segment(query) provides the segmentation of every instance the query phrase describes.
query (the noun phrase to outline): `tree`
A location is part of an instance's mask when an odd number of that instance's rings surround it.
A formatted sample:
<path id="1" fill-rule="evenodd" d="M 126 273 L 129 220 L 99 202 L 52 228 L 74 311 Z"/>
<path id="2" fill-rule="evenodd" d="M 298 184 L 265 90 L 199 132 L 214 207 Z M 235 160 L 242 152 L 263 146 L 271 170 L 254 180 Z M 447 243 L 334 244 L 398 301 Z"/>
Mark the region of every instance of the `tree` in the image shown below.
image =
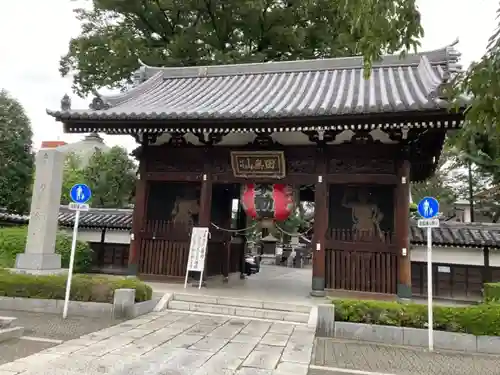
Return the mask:
<path id="1" fill-rule="evenodd" d="M 465 127 L 452 138 L 457 153 L 474 163 L 483 173 L 490 174 L 496 184 L 500 181 L 500 77 L 498 73 L 500 69 L 500 7 L 497 12 L 497 26 L 489 40 L 486 52 L 480 60 L 471 64 L 469 68 L 454 76 L 449 87 L 449 93 L 454 100 L 455 108 L 461 104 L 463 95 L 467 96 L 468 104 L 466 110 Z"/>
<path id="2" fill-rule="evenodd" d="M 105 152 L 97 150 L 89 160 L 88 165 L 82 170 L 83 179 L 90 187 L 93 195 L 90 203 L 93 207 L 108 208 L 123 208 L 131 203 L 134 192 L 136 177 L 136 167 L 133 161 L 129 157 L 127 151 L 121 147 L 116 146 Z"/>
<path id="3" fill-rule="evenodd" d="M 416 48 L 423 33 L 415 0 L 251 0 L 92 0 L 92 9 L 75 9 L 76 15 L 82 26 L 81 34 L 70 41 L 69 50 L 60 60 L 60 71 L 63 76 L 73 75 L 73 88 L 76 93 L 83 96 L 100 87 L 122 88 L 131 82 L 132 73 L 139 68 L 139 58 L 149 65 L 164 66 L 187 66 L 192 65 L 287 60 L 364 55 L 367 74 L 372 62 L 385 53 L 394 53 Z"/>
<path id="4" fill-rule="evenodd" d="M 0 90 L 0 207 L 6 209 L 10 212 L 21 213 L 25 213 L 29 210 L 34 168 L 34 155 L 32 151 L 32 131 L 30 121 L 20 103 L 9 95 L 6 90 Z"/>
<path id="5" fill-rule="evenodd" d="M 440 158 L 435 172 L 432 177 L 422 182 L 412 183 L 411 190 L 412 198 L 413 202 L 418 202 L 426 196 L 431 196 L 436 198 L 440 203 L 440 208 L 441 212 L 445 212 L 451 209 L 457 197 L 456 186 L 454 182 L 454 173 L 456 169 L 455 159 L 451 152 L 445 148 Z"/>
<path id="6" fill-rule="evenodd" d="M 83 172 L 82 163 L 81 159 L 74 153 L 69 153 L 66 157 L 64 166 L 63 175 L 63 182 L 61 200 L 61 204 L 68 205 L 71 201 L 69 193 L 72 187 L 73 186 L 78 183 L 82 183 L 84 180 Z"/>

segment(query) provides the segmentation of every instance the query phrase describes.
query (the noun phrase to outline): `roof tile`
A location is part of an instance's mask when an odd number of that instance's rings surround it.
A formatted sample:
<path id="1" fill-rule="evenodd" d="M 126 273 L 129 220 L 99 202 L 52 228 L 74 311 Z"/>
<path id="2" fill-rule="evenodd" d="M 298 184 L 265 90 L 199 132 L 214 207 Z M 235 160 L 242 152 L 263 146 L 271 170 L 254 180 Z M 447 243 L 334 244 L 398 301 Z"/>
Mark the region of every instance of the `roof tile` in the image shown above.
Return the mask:
<path id="1" fill-rule="evenodd" d="M 440 50 L 424 53 L 409 55 L 402 59 L 396 56 L 387 56 L 374 64 L 370 78 L 364 79 L 363 61 L 360 57 L 298 61 L 199 67 L 161 68 L 143 67 L 141 73 L 144 81 L 126 93 L 111 97 L 101 97 L 103 105 L 96 110 L 47 111 L 59 120 L 78 119 L 95 120 L 99 119 L 134 120 L 160 119 L 164 120 L 251 119 L 262 119 L 380 113 L 433 110 L 442 108 L 447 104 L 438 98 L 437 90 L 458 60 L 459 54 L 450 47 Z"/>

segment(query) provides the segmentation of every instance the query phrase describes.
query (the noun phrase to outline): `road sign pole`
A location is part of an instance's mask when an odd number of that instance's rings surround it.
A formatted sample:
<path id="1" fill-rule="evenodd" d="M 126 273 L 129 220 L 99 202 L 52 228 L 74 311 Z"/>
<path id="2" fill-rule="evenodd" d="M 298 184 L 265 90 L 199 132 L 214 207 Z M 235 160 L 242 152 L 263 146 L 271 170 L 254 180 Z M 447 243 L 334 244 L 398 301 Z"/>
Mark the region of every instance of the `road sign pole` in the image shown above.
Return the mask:
<path id="1" fill-rule="evenodd" d="M 428 226 L 427 231 L 427 274 L 428 304 L 428 347 L 429 351 L 433 352 L 433 291 L 432 254 L 432 228 Z"/>
<path id="2" fill-rule="evenodd" d="M 73 235 L 71 249 L 68 274 L 66 286 L 65 297 L 63 312 L 63 319 L 66 319 L 68 311 L 69 300 L 70 296 L 71 284 L 73 272 L 75 254 L 76 250 L 76 245 L 77 239 L 78 229 L 80 214 L 80 210 L 76 210 L 75 219 L 73 231 Z"/>

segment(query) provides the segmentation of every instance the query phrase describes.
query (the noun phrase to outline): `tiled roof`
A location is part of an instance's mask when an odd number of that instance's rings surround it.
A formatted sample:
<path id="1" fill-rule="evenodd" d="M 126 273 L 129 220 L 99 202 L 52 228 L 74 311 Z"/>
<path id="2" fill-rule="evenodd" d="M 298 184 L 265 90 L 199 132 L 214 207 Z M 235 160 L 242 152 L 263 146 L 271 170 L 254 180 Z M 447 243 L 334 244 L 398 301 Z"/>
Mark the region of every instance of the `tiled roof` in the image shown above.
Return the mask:
<path id="1" fill-rule="evenodd" d="M 439 228 L 433 228 L 432 235 L 433 244 L 439 246 L 485 247 L 500 248 L 500 224 L 484 223 L 462 223 L 447 221 L 449 222 L 441 222 Z M 419 228 L 413 224 L 410 229 L 410 238 L 412 243 L 417 244 L 426 244 L 427 238 L 425 228 Z"/>
<path id="2" fill-rule="evenodd" d="M 48 111 L 49 114 L 62 121 L 71 120 L 198 120 L 230 119 L 253 120 L 400 112 L 430 111 L 442 109 L 446 104 L 439 96 L 439 88 L 449 74 L 459 70 L 458 61 L 460 54 L 450 46 L 439 50 L 407 55 L 404 59 L 397 56 L 386 56 L 380 61 L 374 63 L 372 73 L 368 79 L 364 79 L 363 59 L 359 57 L 228 65 L 220 66 L 158 68 L 143 66 L 138 73 L 140 84 L 127 92 L 116 96 L 95 98 L 93 109 L 81 110 Z"/>
<path id="3" fill-rule="evenodd" d="M 132 209 L 92 209 L 87 212 L 81 212 L 78 226 L 84 228 L 97 229 L 131 230 L 132 226 Z M 75 216 L 75 212 L 70 210 L 65 206 L 61 206 L 58 219 L 59 221 L 59 225 L 65 227 L 72 227 L 74 224 Z M 29 216 L 21 215 L 9 214 L 4 211 L 0 211 L 0 221 L 16 224 L 27 224 L 29 221 Z"/>
<path id="4" fill-rule="evenodd" d="M 487 247 L 500 249 L 500 224 L 478 223 L 473 223 L 441 222 L 439 228 L 433 229 L 433 245 L 438 246 L 471 247 Z M 132 210 L 128 209 L 91 209 L 90 211 L 81 213 L 80 220 L 80 227 L 92 229 L 132 230 Z M 422 245 L 426 244 L 426 231 L 412 223 L 410 230 L 410 243 L 417 245 Z M 75 214 L 62 205 L 59 216 L 59 225 L 66 227 L 73 227 Z M 15 224 L 27 224 L 30 217 L 8 214 L 0 210 L 0 222 L 7 222 Z"/>
<path id="5" fill-rule="evenodd" d="M 57 148 L 57 147 L 66 145 L 67 143 L 63 141 L 42 141 L 41 146 L 41 148 Z"/>

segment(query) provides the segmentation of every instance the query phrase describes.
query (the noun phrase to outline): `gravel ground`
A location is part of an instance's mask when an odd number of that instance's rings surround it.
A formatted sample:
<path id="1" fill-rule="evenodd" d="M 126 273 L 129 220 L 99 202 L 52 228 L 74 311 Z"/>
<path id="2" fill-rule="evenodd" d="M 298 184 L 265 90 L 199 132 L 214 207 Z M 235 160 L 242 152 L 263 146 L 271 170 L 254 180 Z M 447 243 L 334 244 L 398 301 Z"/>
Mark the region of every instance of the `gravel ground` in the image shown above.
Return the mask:
<path id="1" fill-rule="evenodd" d="M 57 345 L 52 343 L 30 341 L 24 340 L 8 340 L 0 343 L 0 365 L 37 353 L 43 350 L 51 347 Z"/>
<path id="2" fill-rule="evenodd" d="M 112 326 L 121 322 L 123 320 L 114 320 L 108 317 L 91 318 L 87 317 L 69 316 L 64 321 L 61 315 L 57 314 L 52 314 L 18 311 L 0 310 L 0 316 L 16 317 L 15 325 L 25 327 L 24 335 L 45 338 L 63 340 L 68 340 Z"/>
<path id="3" fill-rule="evenodd" d="M 500 375 L 500 356 L 471 354 L 445 351 L 430 353 L 424 349 L 399 347 L 395 346 L 373 344 L 361 342 L 342 340 L 317 338 L 312 363 L 313 365 L 345 369 L 402 375 L 466 375 L 477 374 Z M 311 369 L 308 375 L 332 375 L 336 372 Z"/>
<path id="4" fill-rule="evenodd" d="M 61 315 L 18 311 L 0 310 L 0 316 L 16 317 L 15 326 L 25 327 L 24 336 L 28 336 L 42 338 L 60 340 L 64 341 L 74 339 L 86 334 L 91 333 L 112 326 L 121 322 L 123 320 L 115 320 L 103 317 L 97 318 L 70 316 L 64 321 Z M 0 364 L 10 362 L 36 353 L 49 348 L 58 344 L 38 341 L 24 340 L 14 340 L 0 342 Z"/>

